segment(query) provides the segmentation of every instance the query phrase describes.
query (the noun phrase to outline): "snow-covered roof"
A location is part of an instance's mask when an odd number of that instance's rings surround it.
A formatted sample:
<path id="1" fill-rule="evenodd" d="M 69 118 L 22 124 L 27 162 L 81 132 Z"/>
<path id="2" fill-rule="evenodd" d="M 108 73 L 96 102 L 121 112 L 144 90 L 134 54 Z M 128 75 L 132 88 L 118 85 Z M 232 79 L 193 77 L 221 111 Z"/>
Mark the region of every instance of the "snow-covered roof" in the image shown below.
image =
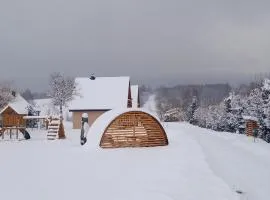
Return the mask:
<path id="1" fill-rule="evenodd" d="M 139 98 L 138 100 L 139 96 L 139 86 L 137 85 L 132 85 L 131 88 L 132 105 L 133 108 L 137 108 L 138 106 Z"/>
<path id="2" fill-rule="evenodd" d="M 19 93 L 16 93 L 16 95 L 13 100 L 6 105 L 1 111 L 0 113 L 1 115 L 3 111 L 4 111 L 9 107 L 13 109 L 16 113 L 23 115 L 27 115 L 28 113 L 28 107 L 31 106 Z"/>
<path id="3" fill-rule="evenodd" d="M 75 81 L 76 85 L 79 95 L 75 97 L 75 98 L 71 103 L 69 109 L 70 111 L 77 110 L 108 110 L 118 108 L 122 108 L 127 107 L 129 87 L 130 77 L 96 77 L 94 81 L 89 78 L 76 78 Z"/>
<path id="4" fill-rule="evenodd" d="M 123 109 L 116 109 L 106 112 L 97 118 L 92 125 L 89 130 L 88 133 L 86 146 L 90 148 L 99 148 L 100 141 L 105 130 L 112 121 L 119 116 L 125 113 L 133 111 L 138 111 L 146 113 L 150 115 L 156 119 L 159 123 L 159 120 L 157 116 L 151 113 L 149 113 L 149 111 L 142 109 L 130 108 L 127 108 Z"/>
<path id="5" fill-rule="evenodd" d="M 243 116 L 244 121 L 245 120 L 258 121 L 258 118 L 251 116 Z"/>

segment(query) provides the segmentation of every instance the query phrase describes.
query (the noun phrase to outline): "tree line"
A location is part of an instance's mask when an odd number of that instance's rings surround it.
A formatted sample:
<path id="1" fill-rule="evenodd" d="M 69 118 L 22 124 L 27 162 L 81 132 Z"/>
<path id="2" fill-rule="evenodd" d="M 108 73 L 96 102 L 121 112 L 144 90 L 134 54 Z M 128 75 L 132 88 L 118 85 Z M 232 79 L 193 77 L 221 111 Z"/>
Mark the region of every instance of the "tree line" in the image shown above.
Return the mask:
<path id="1" fill-rule="evenodd" d="M 236 88 L 233 88 L 226 84 L 220 85 L 207 85 L 185 86 L 170 88 L 161 88 L 156 91 L 157 110 L 160 118 L 165 121 L 180 121 L 178 120 L 187 121 L 194 125 L 218 131 L 223 131 L 243 134 L 245 131 L 245 118 L 251 118 L 257 121 L 259 127 L 258 130 L 258 136 L 264 139 L 268 142 L 270 142 L 270 80 L 266 78 L 266 79 L 245 85 L 244 84 Z M 166 114 L 166 113 L 173 108 L 178 108 L 178 111 L 170 115 Z"/>

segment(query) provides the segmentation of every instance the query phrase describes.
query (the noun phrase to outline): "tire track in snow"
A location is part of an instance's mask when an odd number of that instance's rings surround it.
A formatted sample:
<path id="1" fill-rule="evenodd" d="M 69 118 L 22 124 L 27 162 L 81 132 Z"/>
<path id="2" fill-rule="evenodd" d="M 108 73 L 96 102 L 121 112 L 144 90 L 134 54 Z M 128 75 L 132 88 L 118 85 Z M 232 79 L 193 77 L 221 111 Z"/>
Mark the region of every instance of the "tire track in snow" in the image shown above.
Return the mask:
<path id="1" fill-rule="evenodd" d="M 191 135 L 201 146 L 204 153 L 207 161 L 214 172 L 226 182 L 234 191 L 239 190 L 244 192 L 238 195 L 244 200 L 269 200 L 270 180 L 270 167 L 265 160 L 259 160 L 261 158 L 251 152 L 246 150 L 240 146 L 234 145 L 231 140 L 226 139 L 217 135 L 210 130 L 203 129 L 189 125 L 186 125 L 186 127 L 182 126 L 185 130 L 186 133 Z"/>

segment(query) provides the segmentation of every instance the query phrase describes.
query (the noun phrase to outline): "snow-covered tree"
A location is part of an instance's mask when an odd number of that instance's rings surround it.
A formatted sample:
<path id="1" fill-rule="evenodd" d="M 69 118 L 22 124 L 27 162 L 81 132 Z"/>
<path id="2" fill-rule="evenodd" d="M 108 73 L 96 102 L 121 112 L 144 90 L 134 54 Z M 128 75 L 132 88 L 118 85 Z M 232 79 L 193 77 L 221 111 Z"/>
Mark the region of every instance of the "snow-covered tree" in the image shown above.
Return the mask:
<path id="1" fill-rule="evenodd" d="M 226 118 L 225 123 L 226 123 L 224 127 L 224 131 L 233 132 L 235 132 L 236 126 L 236 119 L 233 113 L 232 112 L 232 106 L 231 104 L 233 96 L 233 93 L 230 93 L 229 97 L 224 99 L 224 104 L 225 108 Z"/>
<path id="2" fill-rule="evenodd" d="M 192 124 L 196 124 L 195 115 L 194 117 L 195 112 L 198 107 L 197 98 L 195 95 L 192 100 L 192 102 L 189 108 L 188 109 L 187 114 L 187 118 L 188 122 Z"/>
<path id="3" fill-rule="evenodd" d="M 258 119 L 259 129 L 259 137 L 261 137 L 263 135 L 264 129 L 265 124 L 263 114 L 264 116 L 263 105 L 262 92 L 261 88 L 254 88 L 249 95 L 245 100 L 245 104 L 244 115 L 256 118 Z"/>
<path id="4" fill-rule="evenodd" d="M 264 82 L 262 89 L 262 93 L 263 105 L 265 117 L 269 119 L 270 117 L 270 81 L 269 79 L 265 79 Z"/>
<path id="5" fill-rule="evenodd" d="M 208 107 L 198 107 L 195 112 L 194 114 L 195 120 L 196 121 L 198 126 L 205 128 L 207 128 L 207 126 L 209 123 L 209 113 L 210 115 Z"/>
<path id="6" fill-rule="evenodd" d="M 226 115 L 226 124 L 225 131 L 232 132 L 244 133 L 245 123 L 242 115 L 244 109 L 241 100 L 242 99 L 240 95 L 235 95 L 235 93 L 233 92 L 231 93 L 230 93 L 229 97 L 225 98 L 224 102 Z"/>
<path id="7" fill-rule="evenodd" d="M 49 95 L 52 99 L 54 105 L 59 106 L 60 110 L 60 118 L 63 119 L 63 106 L 66 106 L 68 102 L 72 100 L 77 93 L 75 81 L 74 79 L 70 77 L 66 77 L 63 75 L 59 73 L 52 73 L 50 77 L 50 88 Z"/>
<path id="8" fill-rule="evenodd" d="M 4 107 L 7 103 L 8 105 L 8 101 L 9 102 L 15 97 L 12 94 L 13 91 L 10 85 L 6 83 L 0 83 L 0 108 Z"/>
<path id="9" fill-rule="evenodd" d="M 245 132 L 245 122 L 243 116 L 244 108 L 243 101 L 243 97 L 242 97 L 239 95 L 234 95 L 232 99 L 231 106 L 232 104 L 232 112 L 234 115 L 236 120 L 235 127 L 237 133 L 244 134 Z"/>
<path id="10" fill-rule="evenodd" d="M 267 142 L 270 142 L 270 81 L 269 79 L 265 79 L 262 87 L 262 91 L 263 109 L 263 127 L 261 128 L 263 133 L 263 136 Z"/>

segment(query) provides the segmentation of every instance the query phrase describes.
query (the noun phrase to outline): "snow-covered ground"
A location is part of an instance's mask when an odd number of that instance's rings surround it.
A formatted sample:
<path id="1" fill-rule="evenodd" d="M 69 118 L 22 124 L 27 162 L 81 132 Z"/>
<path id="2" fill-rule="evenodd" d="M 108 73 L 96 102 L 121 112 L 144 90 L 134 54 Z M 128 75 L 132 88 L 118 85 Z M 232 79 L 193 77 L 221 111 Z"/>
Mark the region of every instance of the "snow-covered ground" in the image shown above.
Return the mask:
<path id="1" fill-rule="evenodd" d="M 116 200 L 125 199 L 151 199 L 155 200 L 180 199 L 203 199 L 207 200 L 212 199 L 236 199 L 234 193 L 223 180 L 216 176 L 209 166 L 199 144 L 186 133 L 179 131 L 176 125 L 167 129 L 170 140 L 170 145 L 166 147 L 123 149 L 112 149 L 108 150 L 100 149 L 90 150 L 79 145 L 79 131 L 67 130 L 68 140 L 46 141 L 46 132 L 31 132 L 33 139 L 28 141 L 5 141 L 0 143 L 1 170 L 0 177 L 1 199 L 26 199 L 30 200 L 43 199 L 96 199 L 105 200 L 112 199 Z"/>
<path id="2" fill-rule="evenodd" d="M 217 175 L 223 179 L 228 184 L 231 189 L 240 190 L 243 192 L 244 199 L 253 200 L 265 200 L 270 199 L 269 195 L 270 187 L 270 145 L 261 139 L 256 139 L 242 135 L 230 133 L 219 133 L 196 127 L 184 123 L 178 126 L 180 130 L 187 133 L 189 132 L 191 136 L 202 148 L 203 152 L 210 167 L 214 172 Z"/>
<path id="3" fill-rule="evenodd" d="M 67 140 L 46 141 L 46 131 L 28 130 L 33 138 L 28 141 L 0 141 L 0 157 L 1 161 L 0 174 L 0 199 L 11 200 L 23 199 L 32 200 L 58 200 L 63 199 L 67 200 L 80 199 L 115 200 L 168 200 L 172 199 L 179 200 L 236 200 L 240 199 L 257 200 L 269 200 L 268 193 L 270 186 L 270 145 L 260 140 L 254 142 L 245 136 L 225 133 L 219 133 L 195 127 L 185 123 L 168 123 L 164 124 L 169 140 L 169 146 L 151 148 L 93 149 L 80 146 L 79 136 L 80 130 L 71 130 L 71 123 L 65 123 L 66 128 Z M 155 109 L 153 104 L 148 102 L 147 106 L 152 109 L 151 113 Z M 244 194 L 237 194 L 235 190 L 240 190 Z"/>

